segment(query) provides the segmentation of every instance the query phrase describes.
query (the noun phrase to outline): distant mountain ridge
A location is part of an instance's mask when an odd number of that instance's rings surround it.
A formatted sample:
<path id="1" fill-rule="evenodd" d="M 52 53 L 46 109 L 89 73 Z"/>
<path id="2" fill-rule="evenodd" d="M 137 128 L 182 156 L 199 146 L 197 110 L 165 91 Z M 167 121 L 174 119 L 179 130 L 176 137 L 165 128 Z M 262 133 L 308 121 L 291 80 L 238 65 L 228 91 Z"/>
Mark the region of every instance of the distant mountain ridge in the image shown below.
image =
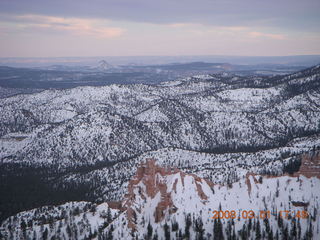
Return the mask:
<path id="1" fill-rule="evenodd" d="M 0 64 L 16 67 L 36 67 L 52 65 L 68 65 L 66 66 L 84 65 L 93 66 L 99 61 L 104 60 L 114 65 L 127 65 L 131 63 L 139 63 L 139 65 L 168 64 L 174 62 L 228 62 L 232 64 L 244 64 L 248 65 L 263 64 L 278 64 L 299 65 L 307 67 L 318 64 L 320 63 L 320 55 L 272 56 L 229 56 L 210 55 L 206 56 L 123 56 L 113 57 L 109 56 L 101 57 L 71 57 L 49 58 L 0 58 Z"/>

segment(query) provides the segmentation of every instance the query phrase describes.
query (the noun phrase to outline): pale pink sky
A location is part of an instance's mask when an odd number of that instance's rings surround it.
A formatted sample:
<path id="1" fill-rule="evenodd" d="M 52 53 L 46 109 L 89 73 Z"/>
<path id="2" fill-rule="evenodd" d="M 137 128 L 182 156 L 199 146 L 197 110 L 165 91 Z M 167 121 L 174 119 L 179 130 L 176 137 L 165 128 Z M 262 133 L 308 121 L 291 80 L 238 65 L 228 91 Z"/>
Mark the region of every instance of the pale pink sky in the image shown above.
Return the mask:
<path id="1" fill-rule="evenodd" d="M 150 55 L 230 55 L 263 56 L 320 54 L 319 1 L 305 1 L 287 0 L 279 2 L 272 0 L 258 3 L 252 0 L 242 1 L 230 0 L 206 1 L 188 1 L 166 0 L 161 3 L 154 3 L 144 0 L 131 1 L 127 0 L 111 1 L 103 1 L 99 0 L 87 1 L 59 0 L 55 1 L 37 0 L 26 1 L 18 0 L 1 0 L 0 5 L 0 57 L 47 57 L 80 56 L 117 56 Z"/>

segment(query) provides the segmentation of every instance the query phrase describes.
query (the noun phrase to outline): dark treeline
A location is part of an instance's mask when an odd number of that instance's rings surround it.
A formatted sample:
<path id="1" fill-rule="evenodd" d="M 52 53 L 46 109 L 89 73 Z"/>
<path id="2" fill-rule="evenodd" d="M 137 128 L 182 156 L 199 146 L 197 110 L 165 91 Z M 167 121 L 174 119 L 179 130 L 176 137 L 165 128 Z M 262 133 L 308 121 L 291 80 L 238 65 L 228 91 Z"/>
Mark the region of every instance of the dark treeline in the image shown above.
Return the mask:
<path id="1" fill-rule="evenodd" d="M 87 201 L 95 201 L 86 194 L 92 190 L 90 184 L 73 185 L 71 184 L 62 186 L 57 184 L 56 179 L 65 176 L 68 172 L 72 173 L 71 169 L 63 173 L 58 173 L 51 168 L 45 167 L 30 167 L 17 164 L 3 164 L 0 170 L 0 222 L 12 215 L 22 211 L 46 205 L 50 205 L 61 204 L 70 201 L 78 201 L 82 200 Z M 104 163 L 97 166 L 83 166 L 76 170 L 82 173 L 91 171 L 98 168 L 103 168 L 114 163 Z"/>

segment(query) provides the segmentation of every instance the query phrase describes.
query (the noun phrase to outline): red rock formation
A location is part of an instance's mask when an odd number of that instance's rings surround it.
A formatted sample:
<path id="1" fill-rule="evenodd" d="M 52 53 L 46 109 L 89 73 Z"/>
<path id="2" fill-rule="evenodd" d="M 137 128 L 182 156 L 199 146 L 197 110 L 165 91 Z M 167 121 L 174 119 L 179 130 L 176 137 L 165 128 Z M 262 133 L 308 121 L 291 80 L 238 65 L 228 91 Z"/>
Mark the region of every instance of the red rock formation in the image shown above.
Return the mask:
<path id="1" fill-rule="evenodd" d="M 134 203 L 137 192 L 142 199 L 146 199 L 146 197 L 154 198 L 159 191 L 161 195 L 161 200 L 156 208 L 155 213 L 155 218 L 156 222 L 163 220 L 165 210 L 168 209 L 174 208 L 171 197 L 171 193 L 167 193 L 167 187 L 166 183 L 162 183 L 158 176 L 158 175 L 163 176 L 173 174 L 178 172 L 178 169 L 174 168 L 162 168 L 156 165 L 154 159 L 147 159 L 146 162 L 141 164 L 137 171 L 135 175 L 130 181 L 128 187 L 128 193 L 125 197 L 125 201 L 123 205 L 126 207 L 127 211 L 128 225 L 131 229 L 135 230 L 135 219 L 136 211 L 139 211 L 139 209 L 134 209 Z M 141 182 L 146 187 L 146 191 L 143 191 L 141 187 L 137 185 Z"/>
<path id="2" fill-rule="evenodd" d="M 173 191 L 175 191 L 175 194 L 177 192 L 176 187 L 177 187 L 178 179 L 176 179 L 173 185 Z"/>
<path id="3" fill-rule="evenodd" d="M 249 172 L 247 172 L 246 177 L 246 183 L 248 190 L 249 197 L 251 194 L 251 190 L 252 188 L 250 180 L 250 176 L 252 176 L 254 180 L 255 184 L 259 183 L 255 176 L 256 176 L 256 174 Z"/>
<path id="4" fill-rule="evenodd" d="M 303 175 L 309 178 L 311 177 L 315 177 L 320 178 L 320 152 L 315 152 L 317 153 L 310 154 L 306 154 L 302 155 L 302 162 L 298 173 L 294 174 L 295 176 L 302 175 Z"/>
<path id="5" fill-rule="evenodd" d="M 143 199 L 150 198 L 154 198 L 160 192 L 160 200 L 154 211 L 155 222 L 159 222 L 164 219 L 166 213 L 167 211 L 170 215 L 178 210 L 174 205 L 171 196 L 171 190 L 172 189 L 168 190 L 168 186 L 165 178 L 162 177 L 174 174 L 179 173 L 182 184 L 184 187 L 184 179 L 186 174 L 180 171 L 176 168 L 167 168 L 161 167 L 156 164 L 154 159 L 147 159 L 146 162 L 141 164 L 137 170 L 136 174 L 130 181 L 128 187 L 128 194 L 126 194 L 125 199 L 122 206 L 126 208 L 127 212 L 128 226 L 135 231 L 136 227 L 136 215 L 140 210 L 135 205 L 135 199 L 138 197 Z M 196 176 L 197 175 L 189 174 L 194 178 L 198 194 L 201 199 L 206 200 L 208 199 L 203 190 L 201 184 L 204 180 Z M 172 191 L 176 192 L 177 190 L 178 179 L 176 179 L 173 184 Z M 214 185 L 211 182 L 206 180 L 210 187 Z"/>
<path id="6" fill-rule="evenodd" d="M 122 202 L 118 201 L 110 201 L 106 203 L 108 204 L 108 206 L 112 209 L 121 210 L 119 211 L 124 211 L 125 209 L 124 207 L 123 209 Z"/>
<path id="7" fill-rule="evenodd" d="M 168 209 L 175 209 L 175 208 L 172 201 L 171 194 L 167 192 L 167 185 L 164 183 L 160 183 L 158 184 L 158 188 L 159 190 L 161 195 L 161 199 L 157 206 L 155 210 L 154 216 L 155 218 L 155 222 L 159 222 L 163 219 L 165 215 L 165 211 Z"/>
<path id="8" fill-rule="evenodd" d="M 208 198 L 203 191 L 203 190 L 200 183 L 202 183 L 202 179 L 199 177 L 193 174 L 189 174 L 194 177 L 195 182 L 197 190 L 199 197 L 203 200 L 207 200 Z M 211 184 L 208 186 L 213 185 L 213 183 Z M 207 180 L 206 182 L 211 182 Z"/>

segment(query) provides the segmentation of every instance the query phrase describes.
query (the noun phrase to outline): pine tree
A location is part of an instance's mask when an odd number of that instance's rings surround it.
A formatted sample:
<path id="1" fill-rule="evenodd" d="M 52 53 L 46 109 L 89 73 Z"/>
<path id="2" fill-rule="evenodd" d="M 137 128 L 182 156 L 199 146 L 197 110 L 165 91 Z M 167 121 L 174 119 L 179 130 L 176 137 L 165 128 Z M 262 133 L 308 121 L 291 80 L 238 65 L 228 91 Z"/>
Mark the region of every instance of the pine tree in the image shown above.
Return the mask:
<path id="1" fill-rule="evenodd" d="M 33 221 L 31 220 L 29 220 L 27 225 L 28 225 L 29 228 L 32 228 L 33 224 Z"/>
<path id="2" fill-rule="evenodd" d="M 277 229 L 275 239 L 278 240 L 279 240 L 279 231 Z"/>
<path id="3" fill-rule="evenodd" d="M 307 230 L 307 239 L 313 239 L 313 234 L 312 221 L 310 221 L 309 224 L 309 226 Z"/>
<path id="4" fill-rule="evenodd" d="M 191 220 L 191 215 L 189 214 L 188 213 L 185 219 L 185 223 L 186 221 L 185 226 L 185 237 L 186 239 L 190 239 L 190 227 L 192 223 Z"/>
<path id="5" fill-rule="evenodd" d="M 261 231 L 260 226 L 260 222 L 258 219 L 256 226 L 256 240 L 260 240 L 261 238 Z"/>
<path id="6" fill-rule="evenodd" d="M 273 240 L 274 239 L 273 232 L 273 231 L 272 228 L 268 234 L 268 240 Z"/>
<path id="7" fill-rule="evenodd" d="M 43 231 L 42 238 L 43 240 L 47 240 L 48 238 L 48 228 L 45 228 L 44 233 Z"/>
<path id="8" fill-rule="evenodd" d="M 36 240 L 37 238 L 37 234 L 35 230 L 33 232 L 33 240 Z M 1 239 L 1 238 L 0 237 L 0 239 Z"/>
<path id="9" fill-rule="evenodd" d="M 235 231 L 235 228 L 233 228 L 232 239 L 232 240 L 236 240 L 237 239 Z"/>
<path id="10" fill-rule="evenodd" d="M 249 237 L 252 229 L 252 220 L 250 217 L 248 225 L 248 235 Z"/>
<path id="11" fill-rule="evenodd" d="M 283 220 L 281 216 L 280 217 L 280 213 L 279 213 L 277 218 L 278 226 L 280 229 L 283 227 Z"/>
<path id="12" fill-rule="evenodd" d="M 108 224 L 112 222 L 112 216 L 111 212 L 110 207 L 108 207 L 107 214 L 107 220 Z"/>
<path id="13" fill-rule="evenodd" d="M 301 239 L 301 229 L 300 218 L 298 218 L 297 229 L 297 235 L 298 239 Z"/>
<path id="14" fill-rule="evenodd" d="M 167 223 L 165 223 L 164 226 L 165 239 L 168 240 L 172 239 L 170 237 L 170 231 L 169 227 Z"/>
<path id="15" fill-rule="evenodd" d="M 270 219 L 266 218 L 264 220 L 265 228 L 268 235 L 270 232 L 270 227 L 269 220 Z"/>
<path id="16" fill-rule="evenodd" d="M 214 221 L 214 232 L 213 230 L 214 236 L 214 240 L 220 240 L 224 239 L 223 233 L 223 229 L 222 224 L 220 218 L 216 219 Z"/>
<path id="17" fill-rule="evenodd" d="M 67 232 L 69 238 L 71 238 L 72 234 L 71 229 L 69 225 L 69 223 L 66 228 L 66 232 Z"/>
<path id="18" fill-rule="evenodd" d="M 157 231 L 156 231 L 153 237 L 153 240 L 158 240 L 158 235 Z"/>
<path id="19" fill-rule="evenodd" d="M 241 234 L 241 236 L 242 240 L 246 240 L 248 237 L 247 232 L 247 228 L 245 222 L 242 227 Z"/>
<path id="20" fill-rule="evenodd" d="M 227 222 L 226 234 L 227 240 L 232 240 L 232 225 L 230 221 Z"/>
<path id="21" fill-rule="evenodd" d="M 152 238 L 153 230 L 152 225 L 151 227 L 150 220 L 147 227 L 147 235 L 148 239 L 151 239 Z"/>
<path id="22" fill-rule="evenodd" d="M 282 240 L 289 240 L 288 227 L 285 227 L 282 233 Z"/>
<path id="23" fill-rule="evenodd" d="M 178 222 L 174 221 L 175 222 L 172 222 L 171 230 L 174 232 L 178 231 L 179 230 L 179 226 Z"/>
<path id="24" fill-rule="evenodd" d="M 197 234 L 197 239 L 200 240 L 204 240 L 204 231 L 205 231 L 203 227 L 203 223 L 201 218 L 199 217 L 195 222 L 195 231 Z"/>
<path id="25" fill-rule="evenodd" d="M 113 240 L 113 234 L 114 228 L 112 224 L 111 225 L 109 231 L 108 230 L 107 240 Z"/>
<path id="26" fill-rule="evenodd" d="M 20 226 L 22 230 L 23 238 L 27 239 L 26 238 L 27 236 L 26 231 L 27 225 L 25 221 L 23 220 L 25 219 L 22 219 L 20 225 Z"/>
<path id="27" fill-rule="evenodd" d="M 25 219 L 21 219 L 20 228 L 21 226 L 22 231 L 25 231 L 27 226 L 26 222 L 23 220 Z"/>
<path id="28" fill-rule="evenodd" d="M 181 229 L 179 229 L 178 239 L 181 240 L 183 239 L 183 235 Z"/>
<path id="29" fill-rule="evenodd" d="M 297 239 L 297 230 L 296 221 L 293 217 L 291 224 L 290 239 Z"/>
<path id="30" fill-rule="evenodd" d="M 312 216 L 312 220 L 315 221 L 316 221 L 317 217 L 316 218 L 317 214 L 318 211 L 316 207 L 314 207 L 314 211 Z"/>

